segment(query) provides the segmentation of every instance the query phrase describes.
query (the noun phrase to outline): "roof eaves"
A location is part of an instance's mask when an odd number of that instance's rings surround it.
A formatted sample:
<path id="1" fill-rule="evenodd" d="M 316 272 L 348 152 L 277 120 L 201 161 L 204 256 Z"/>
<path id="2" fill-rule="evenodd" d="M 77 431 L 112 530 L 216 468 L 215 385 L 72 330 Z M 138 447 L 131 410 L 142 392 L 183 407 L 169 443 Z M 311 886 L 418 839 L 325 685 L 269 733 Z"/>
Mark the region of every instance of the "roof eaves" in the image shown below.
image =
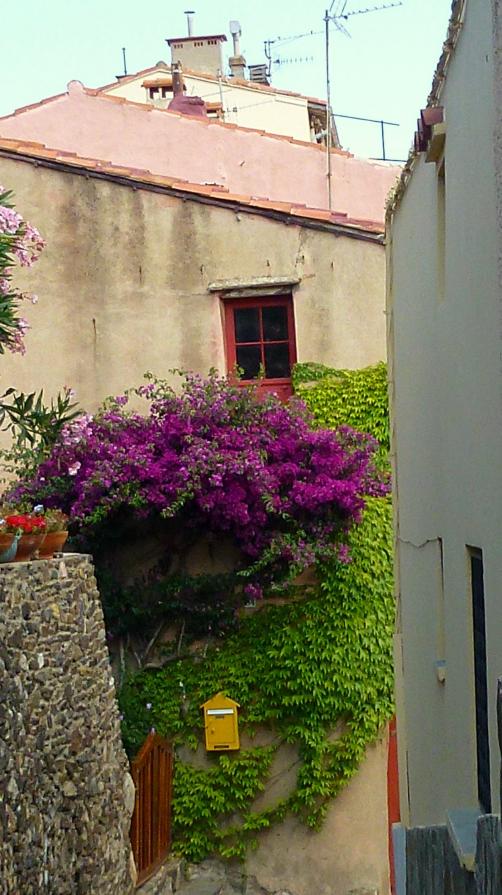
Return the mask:
<path id="1" fill-rule="evenodd" d="M 320 152 L 326 152 L 326 147 L 319 143 L 298 139 L 286 134 L 276 134 L 262 129 L 254 128 L 223 121 L 217 118 L 204 118 L 174 111 L 168 108 L 164 109 L 148 103 L 143 103 L 116 96 L 112 94 L 102 93 L 84 86 L 84 92 L 90 96 L 94 96 L 126 106 L 135 107 L 142 111 L 158 113 L 197 122 L 200 126 L 224 128 L 228 130 L 254 134 L 269 139 L 273 139 L 308 148 Z M 353 154 L 346 150 L 332 147 L 331 153 L 348 158 L 354 158 Z"/>
<path id="2" fill-rule="evenodd" d="M 237 85 L 252 91 L 258 91 L 278 94 L 305 99 L 309 102 L 316 103 L 326 106 L 326 100 L 308 96 L 300 93 L 276 87 L 273 85 L 266 85 L 251 81 L 247 79 L 243 79 L 228 77 L 219 77 L 210 73 L 184 68 L 182 73 L 185 75 L 222 83 L 230 86 Z M 125 76 L 121 76 L 119 80 L 102 86 L 96 89 L 98 93 L 101 93 L 131 82 L 139 78 L 157 71 L 171 71 L 171 66 L 166 63 L 162 63 L 139 71 L 133 74 Z"/>
<path id="3" fill-rule="evenodd" d="M 359 237 L 382 242 L 384 229 L 377 222 L 352 220 L 343 214 L 328 212 L 324 209 L 319 209 L 296 206 L 290 202 L 277 202 L 229 193 L 217 185 L 196 184 L 170 177 L 154 175 L 150 171 L 119 166 L 103 160 L 83 158 L 50 149 L 44 145 L 0 138 L 0 156 L 17 157 L 21 160 L 50 167 L 62 167 L 85 175 L 103 177 L 133 188 L 137 186 L 169 192 L 196 201 L 206 201 L 225 207 L 240 207 L 252 213 L 262 213 L 278 219 L 294 221 L 309 225 L 339 230 L 346 235 L 364 234 Z"/>
<path id="4" fill-rule="evenodd" d="M 160 62 L 155 65 L 148 67 L 130 75 L 121 76 L 113 82 L 101 86 L 95 89 L 98 94 L 131 82 L 139 78 L 157 71 L 167 72 L 171 72 L 171 66 L 164 62 Z"/>
<path id="5" fill-rule="evenodd" d="M 68 94 L 64 92 L 43 99 L 37 102 L 24 106 L 16 108 L 12 113 L 0 117 L 0 121 L 9 119 L 21 114 L 58 100 L 63 98 Z"/>

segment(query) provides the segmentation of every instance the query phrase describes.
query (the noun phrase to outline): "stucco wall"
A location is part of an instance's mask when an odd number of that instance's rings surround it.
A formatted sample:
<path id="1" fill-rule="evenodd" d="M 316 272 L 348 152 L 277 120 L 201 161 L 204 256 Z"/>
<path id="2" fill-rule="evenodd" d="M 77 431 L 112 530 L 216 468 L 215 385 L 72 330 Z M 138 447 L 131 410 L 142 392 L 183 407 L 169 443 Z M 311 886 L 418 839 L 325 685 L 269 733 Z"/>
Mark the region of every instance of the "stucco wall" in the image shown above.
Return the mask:
<path id="1" fill-rule="evenodd" d="M 388 739 L 386 735 L 370 747 L 356 775 L 330 804 L 324 821 L 319 831 L 313 831 L 298 819 L 292 816 L 258 834 L 258 848 L 248 852 L 243 871 L 258 882 L 260 892 L 288 893 L 299 895 L 389 895 L 387 792 L 387 769 Z M 293 745 L 282 744 L 275 755 L 265 790 L 254 803 L 253 810 L 261 811 L 287 797 L 295 787 L 299 764 L 297 748 Z M 200 746 L 196 753 L 186 747 L 178 751 L 183 761 L 205 769 L 213 767 L 213 760 Z M 240 743 L 243 748 L 270 743 L 273 738 L 269 731 L 259 730 L 253 739 L 243 736 Z"/>
<path id="2" fill-rule="evenodd" d="M 199 184 L 216 184 L 239 196 L 248 196 L 324 209 L 328 206 L 326 152 L 321 146 L 296 142 L 276 136 L 234 128 L 219 122 L 120 101 L 115 97 L 90 93 L 77 80 L 68 84 L 68 93 L 0 120 L 0 135 L 10 139 L 40 142 L 53 149 L 68 151 L 87 158 L 98 159 Z M 399 165 L 357 158 L 335 149 L 332 153 L 332 180 L 333 210 L 353 218 L 383 223 L 385 200 L 399 173 Z"/>
<path id="3" fill-rule="evenodd" d="M 496 678 L 502 673 L 502 616 L 500 608 L 502 502 L 500 289 L 497 277 L 498 240 L 493 143 L 495 119 L 491 9 L 486 0 L 468 0 L 464 23 L 440 100 L 445 109 L 446 217 L 445 291 L 442 299 L 439 288 L 436 167 L 422 155 L 416 160 L 412 178 L 397 210 L 389 238 L 388 303 L 393 402 L 393 449 L 396 460 L 397 539 L 399 622 L 397 642 L 398 730 L 403 814 L 412 825 L 444 822 L 446 809 L 477 805 L 477 787 L 472 604 L 467 545 L 483 549 L 488 663 L 488 692 L 493 808 L 498 811 L 499 767 L 495 711 Z M 435 663 L 446 660 L 446 681 L 440 683 Z"/>
<path id="4" fill-rule="evenodd" d="M 3 895 L 72 895 L 92 891 L 104 895 L 129 895 L 133 890 L 130 868 L 129 824 L 134 802 L 134 790 L 121 740 L 119 718 L 108 656 L 101 605 L 89 557 L 74 554 L 60 560 L 2 565 L 0 569 L 0 765 L 3 792 L 0 801 L 0 889 Z"/>
<path id="5" fill-rule="evenodd" d="M 226 80 L 221 82 L 221 87 L 215 79 L 207 79 L 184 72 L 183 76 L 187 94 L 201 97 L 207 102 L 222 102 L 225 113 L 225 121 L 247 127 L 261 129 L 271 133 L 288 135 L 300 140 L 311 141 L 306 97 L 292 96 L 262 89 L 229 84 Z M 136 102 L 143 103 L 148 101 L 146 88 L 141 86 L 145 79 L 152 80 L 166 75 L 166 69 L 159 69 L 148 74 L 147 78 L 143 75 L 137 79 L 114 85 L 105 92 Z"/>
<path id="6" fill-rule="evenodd" d="M 23 357 L 5 356 L 2 361 L 3 381 L 24 390 L 43 388 L 51 395 L 66 383 L 76 388 L 80 403 L 91 411 L 106 396 L 138 383 L 145 369 L 165 376 L 173 366 L 206 373 L 211 366 L 225 371 L 222 306 L 219 296 L 208 291 L 209 284 L 222 279 L 266 277 L 297 277 L 301 282 L 293 289 L 298 358 L 343 367 L 362 367 L 385 357 L 384 274 L 384 248 L 379 245 L 191 201 L 9 159 L 0 158 L 0 181 L 15 192 L 16 203 L 23 215 L 39 227 L 48 244 L 35 268 L 20 272 L 18 282 L 39 295 L 39 304 L 25 308 L 33 330 L 27 335 L 27 354 Z"/>
<path id="7" fill-rule="evenodd" d="M 323 826 L 316 832 L 309 830 L 297 819 L 289 818 L 260 836 L 257 850 L 248 854 L 246 869 L 264 888 L 272 891 L 285 889 L 296 895 L 345 895 L 359 891 L 386 895 L 389 891 L 386 769 L 387 765 L 387 738 L 368 748 L 366 757 L 357 774 L 329 807 Z M 274 771 L 280 776 L 282 770 L 278 766 Z"/>

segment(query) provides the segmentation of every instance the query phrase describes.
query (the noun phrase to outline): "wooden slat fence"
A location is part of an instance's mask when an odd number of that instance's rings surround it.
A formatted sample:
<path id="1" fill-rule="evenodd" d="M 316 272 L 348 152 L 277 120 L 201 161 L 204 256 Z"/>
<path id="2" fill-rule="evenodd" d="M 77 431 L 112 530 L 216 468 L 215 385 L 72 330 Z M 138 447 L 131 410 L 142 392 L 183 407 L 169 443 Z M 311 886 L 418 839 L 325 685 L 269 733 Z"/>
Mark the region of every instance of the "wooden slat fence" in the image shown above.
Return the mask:
<path id="1" fill-rule="evenodd" d="M 446 825 L 413 828 L 405 830 L 406 852 L 406 895 L 502 895 L 502 829 L 501 820 L 498 815 L 485 814 L 480 816 L 477 822 L 475 867 L 473 872 L 467 870 L 461 865 Z M 499 678 L 497 690 L 497 714 L 499 747 L 502 755 L 502 678 Z"/>
<path id="2" fill-rule="evenodd" d="M 406 831 L 406 895 L 501 895 L 502 891 L 501 869 L 502 863 L 502 843 L 500 817 L 492 815 L 484 815 L 478 820 L 476 862 L 474 873 L 462 868 L 456 853 L 446 826 L 425 827 L 411 828 Z"/>
<path id="3" fill-rule="evenodd" d="M 131 773 L 136 789 L 136 801 L 131 823 L 130 837 L 138 875 L 138 885 L 153 875 L 168 854 L 171 838 L 171 811 L 173 760 L 172 748 L 169 742 L 151 731 L 138 754 L 131 764 Z"/>

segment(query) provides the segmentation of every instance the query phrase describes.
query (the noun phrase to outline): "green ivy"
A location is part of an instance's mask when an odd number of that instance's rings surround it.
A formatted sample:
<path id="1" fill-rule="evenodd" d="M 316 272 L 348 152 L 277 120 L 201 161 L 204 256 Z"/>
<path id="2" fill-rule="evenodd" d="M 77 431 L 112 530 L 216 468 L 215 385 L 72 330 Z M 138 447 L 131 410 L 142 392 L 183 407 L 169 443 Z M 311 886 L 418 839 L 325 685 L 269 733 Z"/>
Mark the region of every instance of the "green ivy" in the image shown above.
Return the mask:
<path id="1" fill-rule="evenodd" d="M 291 810 L 316 828 L 322 820 L 328 803 L 356 771 L 368 744 L 374 741 L 392 712 L 392 667 L 391 646 L 394 614 L 391 573 L 391 524 L 389 500 L 370 499 L 362 524 L 354 528 L 351 537 L 352 561 L 349 565 L 333 564 L 322 569 L 319 594 L 304 603 L 265 608 L 242 622 L 239 630 L 197 662 L 187 659 L 170 664 L 167 669 L 143 672 L 127 682 L 121 693 L 125 741 L 131 755 L 139 748 L 150 725 L 177 742 L 196 747 L 203 739 L 202 703 L 221 689 L 240 703 L 240 730 L 252 734 L 258 726 L 270 728 L 279 742 L 297 743 L 300 760 L 297 783 L 286 804 L 275 806 L 277 811 Z M 174 810 L 175 848 L 194 861 L 212 852 L 240 855 L 253 840 L 256 826 L 270 824 L 274 811 L 253 815 L 253 801 L 264 787 L 272 750 L 251 749 L 210 758 L 211 770 L 194 769 L 181 761 L 176 762 Z M 332 743 L 329 735 L 339 719 L 344 719 L 344 733 Z M 239 818 L 230 828 L 224 827 L 224 818 L 239 812 Z"/>
<path id="2" fill-rule="evenodd" d="M 309 599 L 280 606 L 267 606 L 241 620 L 237 629 L 200 654 L 170 662 L 161 670 L 146 670 L 127 679 L 120 694 L 124 740 L 130 756 L 138 750 L 150 726 L 182 747 L 204 753 L 202 703 L 220 690 L 240 703 L 239 726 L 245 747 L 237 753 L 209 754 L 203 767 L 178 759 L 175 764 L 173 811 L 174 849 L 194 862 L 215 853 L 225 857 L 244 857 L 247 849 L 255 845 L 257 833 L 292 812 L 315 830 L 322 822 L 330 802 L 358 770 L 368 745 L 375 741 L 393 712 L 392 638 L 394 621 L 391 509 L 389 498 L 368 500 L 362 523 L 353 527 L 349 539 L 351 562 L 345 565 L 334 561 L 317 570 L 318 583 Z M 350 424 L 387 440 L 385 367 L 381 364 L 363 371 L 336 372 L 314 365 L 302 365 L 294 371 L 298 391 L 307 402 L 320 426 Z M 263 810 L 256 810 L 254 803 L 274 774 L 273 759 L 282 743 L 296 744 L 298 755 L 296 783 L 287 797 Z M 268 730 L 270 745 L 253 746 L 253 738 L 258 728 Z M 370 406 L 357 409 L 357 401 Z"/>
<path id="3" fill-rule="evenodd" d="M 390 438 L 389 427 L 387 371 L 385 363 L 381 362 L 373 366 L 356 370 L 336 370 L 319 364 L 309 363 L 296 365 L 293 372 L 293 381 L 296 393 L 302 398 L 314 415 L 316 423 L 321 428 L 335 428 L 341 425 L 348 425 L 361 432 L 368 432 L 378 440 L 382 448 L 388 451 Z"/>

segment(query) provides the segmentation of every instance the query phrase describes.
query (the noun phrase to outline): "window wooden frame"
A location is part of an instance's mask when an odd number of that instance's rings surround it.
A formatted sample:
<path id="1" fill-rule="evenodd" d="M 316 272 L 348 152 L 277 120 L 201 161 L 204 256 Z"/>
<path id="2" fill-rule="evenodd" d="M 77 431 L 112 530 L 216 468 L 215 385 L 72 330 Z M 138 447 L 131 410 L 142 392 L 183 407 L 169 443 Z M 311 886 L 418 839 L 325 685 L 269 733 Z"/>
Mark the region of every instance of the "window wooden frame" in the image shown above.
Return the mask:
<path id="1" fill-rule="evenodd" d="M 274 296 L 261 296 L 224 299 L 226 356 L 227 360 L 227 369 L 230 374 L 237 367 L 237 345 L 259 345 L 263 365 L 265 346 L 276 344 L 287 344 L 289 349 L 289 362 L 291 370 L 297 359 L 293 301 L 291 294 L 282 294 Z M 241 308 L 250 309 L 259 308 L 260 340 L 247 342 L 236 342 L 234 311 Z M 265 340 L 263 332 L 263 325 L 261 309 L 278 306 L 285 307 L 287 314 L 287 339 Z M 244 386 L 257 383 L 262 390 L 275 392 L 282 400 L 286 400 L 292 393 L 292 381 L 290 376 L 282 378 L 265 378 L 258 381 L 254 379 L 238 379 L 239 384 Z"/>

